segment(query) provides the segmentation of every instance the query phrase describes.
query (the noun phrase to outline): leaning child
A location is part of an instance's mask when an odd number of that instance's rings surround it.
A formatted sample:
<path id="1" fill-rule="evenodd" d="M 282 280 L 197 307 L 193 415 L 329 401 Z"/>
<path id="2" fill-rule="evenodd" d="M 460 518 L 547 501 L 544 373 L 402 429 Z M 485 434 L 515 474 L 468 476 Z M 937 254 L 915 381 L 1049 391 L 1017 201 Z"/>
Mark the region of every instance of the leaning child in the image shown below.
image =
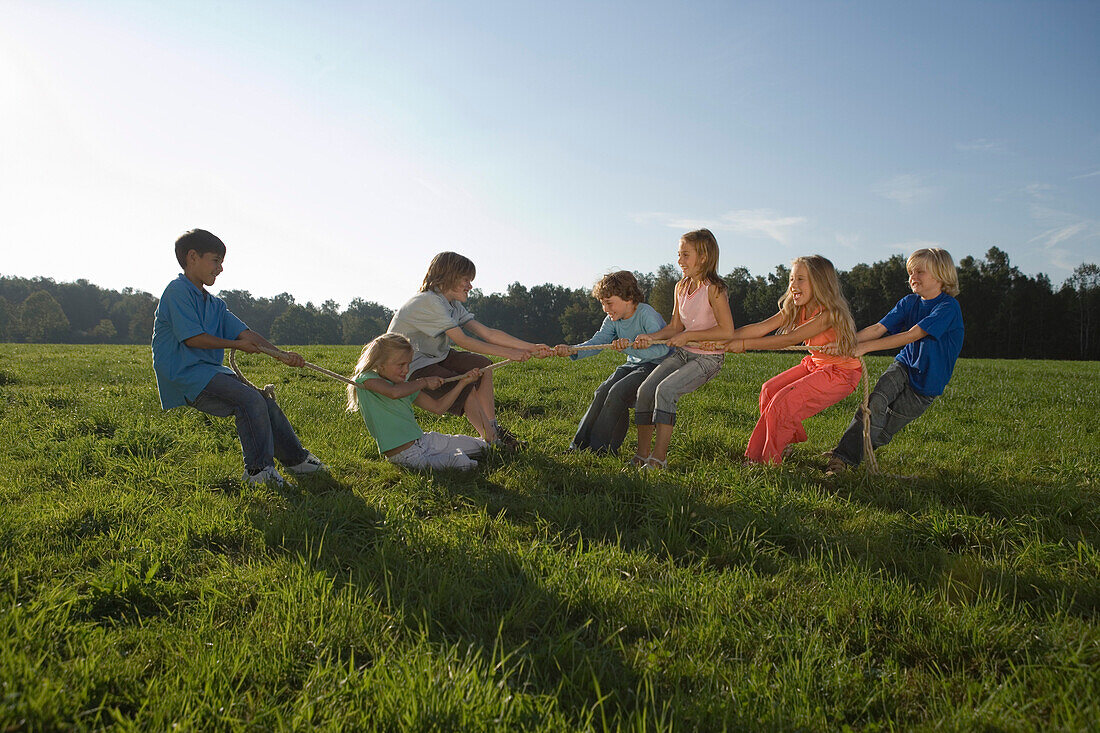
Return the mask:
<path id="1" fill-rule="evenodd" d="M 573 450 L 590 450 L 596 453 L 617 453 L 626 435 L 629 424 L 629 410 L 634 406 L 639 386 L 668 353 L 668 346 L 655 345 L 645 349 L 629 348 L 639 334 L 659 331 L 667 324 L 657 311 L 645 302 L 641 289 L 633 273 L 624 270 L 607 274 L 599 280 L 592 290 L 592 295 L 599 301 L 606 316 L 599 330 L 580 346 L 608 345 L 612 348 L 626 353 L 626 363 L 621 365 L 598 387 L 569 447 Z M 568 355 L 574 360 L 597 354 L 597 350 L 582 350 L 563 344 L 555 347 L 555 355 Z"/>
<path id="2" fill-rule="evenodd" d="M 959 291 L 957 272 L 951 255 L 942 248 L 924 248 L 914 252 L 907 260 L 908 283 L 912 293 L 903 297 L 880 322 L 863 329 L 857 335 L 856 355 L 904 347 L 879 379 L 869 397 L 870 436 L 873 449 L 886 444 L 904 427 L 924 413 L 945 388 L 951 377 L 962 347 L 964 331 L 961 309 L 956 297 Z M 863 454 L 863 414 L 861 406 L 831 455 L 825 471 L 831 475 L 860 464 Z"/>
<path id="3" fill-rule="evenodd" d="M 175 254 L 183 272 L 164 289 L 155 314 L 152 341 L 152 356 L 160 400 L 163 410 L 186 405 L 217 417 L 233 415 L 243 454 L 245 483 L 285 483 L 274 465 L 275 457 L 292 474 L 310 474 L 325 468 L 319 459 L 303 448 L 293 429 L 273 397 L 248 384 L 222 363 L 226 347 L 257 354 L 261 347 L 279 352 L 277 359 L 293 367 L 302 367 L 305 361 L 298 353 L 280 351 L 266 339 L 250 329 L 226 307 L 225 302 L 206 291 L 221 272 L 226 250 L 224 242 L 206 230 L 194 229 L 180 236 L 175 243 Z"/>
<path id="4" fill-rule="evenodd" d="M 707 228 L 683 234 L 678 247 L 678 263 L 684 276 L 675 287 L 675 299 L 670 323 L 662 329 L 635 337 L 635 348 L 649 348 L 652 341 L 665 340 L 673 349 L 639 387 L 634 411 L 639 441 L 631 464 L 651 469 L 667 469 L 667 455 L 675 422 L 678 399 L 708 382 L 719 373 L 724 359 L 724 349 L 704 348 L 700 343 L 690 347 L 689 342 L 724 341 L 732 337 L 734 327 L 726 284 L 717 273 L 719 251 L 716 238 Z"/>
<path id="5" fill-rule="evenodd" d="M 802 344 L 813 348 L 834 344 L 836 353 L 827 353 L 821 349 L 813 349 L 795 366 L 770 379 L 762 385 L 759 398 L 760 416 L 750 437 L 745 453 L 747 462 L 781 464 L 786 446 L 808 439 L 802 422 L 845 398 L 855 390 L 862 374 L 862 363 L 852 355 L 855 344 L 855 328 L 848 304 L 842 293 L 835 268 L 829 260 L 818 254 L 792 260 L 788 289 L 779 302 L 780 311 L 763 321 L 737 329 L 726 350 L 737 354 L 746 350 L 774 350 Z"/>
<path id="6" fill-rule="evenodd" d="M 388 461 L 412 469 L 447 469 L 471 470 L 479 464 L 474 459 L 488 447 L 488 442 L 476 437 L 421 431 L 412 408 L 414 404 L 435 414 L 443 414 L 468 385 L 476 381 L 482 373 L 476 368 L 465 373 L 437 399 L 424 390 L 443 390 L 445 378 L 438 376 L 424 376 L 407 381 L 414 350 L 409 340 L 399 334 L 389 333 L 379 336 L 364 347 L 352 377 L 361 387 L 347 386 L 347 408 L 349 412 L 359 411 L 380 452 Z"/>

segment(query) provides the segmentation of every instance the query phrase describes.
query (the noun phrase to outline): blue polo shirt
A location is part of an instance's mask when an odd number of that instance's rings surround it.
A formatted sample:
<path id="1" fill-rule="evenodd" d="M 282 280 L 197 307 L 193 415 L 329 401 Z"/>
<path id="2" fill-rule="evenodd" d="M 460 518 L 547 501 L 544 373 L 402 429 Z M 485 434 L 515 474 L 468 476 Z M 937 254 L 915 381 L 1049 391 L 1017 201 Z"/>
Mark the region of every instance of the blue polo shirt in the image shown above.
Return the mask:
<path id="1" fill-rule="evenodd" d="M 932 397 L 941 395 L 951 377 L 963 343 L 964 331 L 961 309 L 956 298 L 943 292 L 935 298 L 926 301 L 914 293 L 904 297 L 897 304 L 880 322 L 892 336 L 918 326 L 927 333 L 925 337 L 906 345 L 894 359 L 908 368 L 910 386 L 918 393 Z"/>
<path id="2" fill-rule="evenodd" d="M 195 285 L 182 274 L 167 286 L 162 295 L 155 313 L 151 349 L 161 406 L 165 410 L 192 402 L 217 373 L 234 374 L 231 369 L 223 365 L 224 349 L 199 349 L 186 346 L 183 341 L 203 333 L 230 340 L 236 339 L 248 327 L 229 310 L 223 300 L 211 295 Z"/>

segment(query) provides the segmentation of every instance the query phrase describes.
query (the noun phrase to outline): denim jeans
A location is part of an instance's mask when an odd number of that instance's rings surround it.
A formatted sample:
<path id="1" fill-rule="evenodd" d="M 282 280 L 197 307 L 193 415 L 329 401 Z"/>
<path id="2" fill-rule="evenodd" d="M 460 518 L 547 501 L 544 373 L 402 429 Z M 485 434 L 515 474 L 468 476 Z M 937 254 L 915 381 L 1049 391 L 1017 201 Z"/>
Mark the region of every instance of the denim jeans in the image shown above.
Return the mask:
<path id="1" fill-rule="evenodd" d="M 675 424 L 678 399 L 700 387 L 718 374 L 724 361 L 725 354 L 698 354 L 676 347 L 645 380 L 638 390 L 635 411 L 636 425 Z"/>
<path id="2" fill-rule="evenodd" d="M 570 449 L 588 449 L 598 453 L 617 453 L 625 438 L 629 425 L 629 409 L 634 406 L 638 388 L 646 378 L 657 366 L 657 362 L 644 362 L 640 364 L 625 364 L 620 366 L 598 387 L 570 445 Z"/>
<path id="3" fill-rule="evenodd" d="M 246 472 L 252 473 L 273 465 L 275 456 L 284 466 L 294 466 L 305 460 L 308 453 L 302 446 L 291 425 L 274 399 L 246 384 L 234 375 L 219 373 L 213 377 L 200 394 L 189 405 L 205 413 L 218 417 L 234 416 L 238 435 L 240 440 Z"/>
<path id="4" fill-rule="evenodd" d="M 901 429 L 924 413 L 936 398 L 916 393 L 909 384 L 907 367 L 894 360 L 878 380 L 869 397 L 870 433 L 873 449 L 888 444 Z M 832 454 L 850 465 L 858 465 L 863 459 L 863 406 L 857 409 L 853 419 Z"/>

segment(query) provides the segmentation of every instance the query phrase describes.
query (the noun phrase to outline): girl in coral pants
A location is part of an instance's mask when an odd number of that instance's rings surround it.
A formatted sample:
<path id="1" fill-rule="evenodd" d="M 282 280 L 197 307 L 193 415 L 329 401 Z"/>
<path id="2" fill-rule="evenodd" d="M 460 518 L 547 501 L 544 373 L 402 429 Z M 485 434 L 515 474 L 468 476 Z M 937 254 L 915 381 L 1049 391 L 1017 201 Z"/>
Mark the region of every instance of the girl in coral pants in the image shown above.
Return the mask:
<path id="1" fill-rule="evenodd" d="M 770 379 L 762 386 L 760 396 L 760 417 L 752 433 L 745 454 L 749 462 L 779 464 L 788 445 L 808 439 L 801 421 L 844 399 L 854 391 L 862 373 L 861 362 L 851 355 L 855 347 L 854 324 L 832 263 L 823 256 L 798 257 L 792 264 L 788 290 L 779 302 L 780 311 L 765 321 L 736 329 L 733 339 L 726 344 L 726 351 L 737 353 L 750 349 L 757 350 L 780 349 L 798 344 L 809 346 L 834 345 L 835 354 L 814 349 L 796 366 Z M 766 335 L 777 330 L 778 335 Z"/>

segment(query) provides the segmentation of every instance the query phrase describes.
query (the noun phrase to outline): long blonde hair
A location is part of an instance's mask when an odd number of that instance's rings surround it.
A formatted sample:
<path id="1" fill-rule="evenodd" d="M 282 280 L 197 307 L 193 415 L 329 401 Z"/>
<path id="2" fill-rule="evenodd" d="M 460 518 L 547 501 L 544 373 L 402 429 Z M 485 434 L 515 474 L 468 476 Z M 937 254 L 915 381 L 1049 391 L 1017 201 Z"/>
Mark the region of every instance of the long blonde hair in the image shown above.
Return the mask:
<path id="1" fill-rule="evenodd" d="M 725 281 L 718 275 L 717 271 L 719 260 L 719 250 L 715 235 L 708 229 L 703 228 L 686 233 L 680 238 L 681 243 L 689 244 L 694 248 L 699 258 L 704 274 L 702 279 L 705 285 L 714 285 L 723 293 L 727 288 Z M 690 279 L 685 277 L 677 283 L 677 290 L 687 287 Z"/>
<path id="2" fill-rule="evenodd" d="M 806 266 L 816 306 L 831 317 L 831 324 L 836 333 L 836 342 L 840 354 L 852 354 L 856 345 L 855 326 L 848 303 L 842 292 L 836 271 L 831 261 L 819 254 L 805 257 L 799 257 L 791 261 L 792 271 L 795 264 Z M 789 287 L 778 302 L 782 318 L 781 332 L 786 333 L 794 330 L 806 315 L 805 311 L 807 306 L 796 306 Z"/>
<path id="3" fill-rule="evenodd" d="M 403 335 L 396 333 L 387 333 L 377 337 L 364 346 L 351 378 L 354 382 L 364 373 L 370 371 L 376 371 L 378 366 L 384 363 L 392 354 L 403 351 L 411 353 L 413 349 L 410 341 Z M 346 411 L 353 412 L 359 409 L 358 388 L 349 385 L 346 387 L 347 395 Z"/>

